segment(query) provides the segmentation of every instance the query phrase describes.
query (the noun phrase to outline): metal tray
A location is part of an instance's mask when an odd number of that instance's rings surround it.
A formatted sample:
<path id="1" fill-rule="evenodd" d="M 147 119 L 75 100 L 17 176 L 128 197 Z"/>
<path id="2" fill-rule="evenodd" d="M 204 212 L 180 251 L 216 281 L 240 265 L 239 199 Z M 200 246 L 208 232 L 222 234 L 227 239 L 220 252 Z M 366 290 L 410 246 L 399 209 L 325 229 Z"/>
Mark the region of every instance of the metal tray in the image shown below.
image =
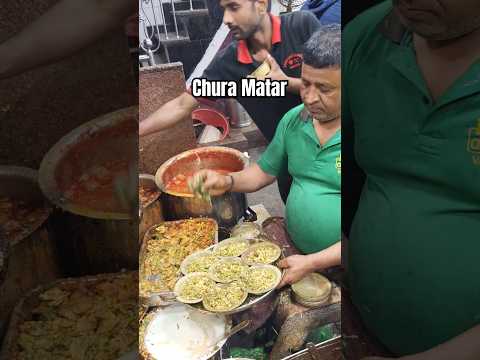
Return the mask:
<path id="1" fill-rule="evenodd" d="M 0 360 L 8 360 L 17 359 L 16 343 L 19 336 L 19 330 L 22 323 L 31 319 L 33 308 L 39 304 L 39 295 L 51 288 L 58 286 L 70 288 L 74 288 L 81 284 L 95 284 L 107 280 L 111 280 L 123 277 L 129 275 L 133 275 L 138 272 L 134 271 L 132 272 L 127 272 L 108 274 L 103 274 L 78 278 L 71 278 L 61 279 L 44 286 L 41 286 L 33 290 L 23 297 L 18 303 L 12 313 L 7 333 L 3 341 L 0 353 Z"/>
<path id="2" fill-rule="evenodd" d="M 277 290 L 275 288 L 262 295 L 254 295 L 249 293 L 244 303 L 240 306 L 230 311 L 220 312 L 214 312 L 215 314 L 230 315 L 246 311 L 253 307 L 255 305 L 263 301 L 274 292 Z M 203 313 L 213 314 L 209 310 L 204 309 L 202 303 L 196 304 L 184 304 L 191 307 Z M 257 238 L 249 240 L 251 245 L 258 243 L 263 241 L 263 239 L 258 240 Z M 282 252 L 278 261 L 285 257 L 282 248 Z M 213 245 L 204 250 L 212 250 L 215 245 Z M 285 274 L 285 270 L 282 270 L 282 280 Z M 264 238 L 267 235 L 263 235 Z"/>
<path id="3" fill-rule="evenodd" d="M 173 291 L 164 291 L 162 292 L 155 292 L 144 294 L 139 295 L 141 306 L 151 307 L 158 306 L 163 306 L 171 304 L 177 302 L 174 295 Z M 140 250 L 139 256 L 140 268 L 140 282 L 143 272 L 143 265 L 146 258 L 148 244 L 150 240 L 150 234 L 153 229 L 162 224 L 173 224 L 185 222 L 187 220 L 180 220 L 176 221 L 168 221 L 157 224 L 149 228 L 145 234 Z M 216 245 L 218 242 L 218 226 L 215 220 L 208 218 L 199 218 L 195 219 L 189 219 L 190 221 L 192 220 L 200 222 L 207 222 L 214 223 L 215 229 L 215 234 L 214 243 L 212 246 Z"/>

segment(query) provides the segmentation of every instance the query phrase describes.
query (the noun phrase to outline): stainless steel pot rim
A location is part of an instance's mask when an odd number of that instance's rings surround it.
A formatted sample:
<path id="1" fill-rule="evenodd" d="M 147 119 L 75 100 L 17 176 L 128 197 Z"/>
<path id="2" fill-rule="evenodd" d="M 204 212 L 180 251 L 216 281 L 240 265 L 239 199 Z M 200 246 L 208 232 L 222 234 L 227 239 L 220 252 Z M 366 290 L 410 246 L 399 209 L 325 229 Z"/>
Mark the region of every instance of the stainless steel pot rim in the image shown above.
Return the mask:
<path id="1" fill-rule="evenodd" d="M 170 195 L 175 196 L 179 195 L 172 194 L 165 190 L 165 186 L 163 183 L 162 176 L 166 169 L 172 164 L 180 159 L 191 156 L 192 154 L 208 152 L 211 151 L 228 153 L 236 156 L 242 161 L 245 167 L 249 165 L 249 160 L 247 156 L 241 152 L 235 149 L 227 147 L 219 146 L 207 146 L 188 150 L 174 156 L 162 164 L 157 170 L 155 176 L 155 181 L 159 189 L 163 192 Z M 193 197 L 193 195 L 189 194 L 187 195 L 182 195 L 182 197 Z"/>
<path id="2" fill-rule="evenodd" d="M 11 166 L 0 166 L 0 178 L 6 177 L 7 178 L 20 178 L 26 180 L 35 188 L 34 192 L 38 194 L 42 199 L 45 210 L 45 216 L 41 219 L 31 228 L 29 233 L 24 236 L 16 238 L 13 241 L 9 242 L 6 238 L 4 239 L 6 244 L 3 253 L 3 265 L 6 266 L 7 260 L 8 247 L 12 246 L 29 236 L 41 227 L 52 213 L 52 207 L 50 203 L 48 203 L 41 191 L 38 180 L 38 171 L 29 167 L 15 166 Z M 2 251 L 2 247 L 1 244 L 2 240 L 0 237 L 0 255 Z"/>
<path id="3" fill-rule="evenodd" d="M 38 172 L 35 170 L 31 168 L 19 166 L 11 166 L 9 165 L 3 166 L 4 165 L 0 166 L 0 176 L 4 175 L 9 176 L 16 176 L 16 175 L 29 179 L 33 182 L 37 183 L 38 185 Z"/>
<path id="4" fill-rule="evenodd" d="M 146 203 L 146 204 L 142 206 L 141 207 L 139 203 L 139 212 L 141 215 L 143 209 L 147 208 L 156 201 L 158 200 L 161 195 L 162 191 L 161 190 L 156 184 L 155 180 L 155 176 L 150 174 L 141 173 L 140 175 L 139 173 L 139 181 L 144 180 L 151 181 L 152 183 L 158 191 L 158 195 L 153 199 Z"/>

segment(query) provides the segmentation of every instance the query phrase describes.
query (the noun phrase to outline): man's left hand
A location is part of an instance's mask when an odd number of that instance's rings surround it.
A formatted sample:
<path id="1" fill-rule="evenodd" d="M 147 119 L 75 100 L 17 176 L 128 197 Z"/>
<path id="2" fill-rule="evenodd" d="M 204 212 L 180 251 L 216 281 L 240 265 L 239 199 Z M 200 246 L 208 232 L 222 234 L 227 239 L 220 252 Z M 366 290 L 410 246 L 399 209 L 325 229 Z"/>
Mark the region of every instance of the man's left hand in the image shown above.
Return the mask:
<path id="1" fill-rule="evenodd" d="M 293 255 L 281 260 L 278 264 L 279 267 L 285 269 L 286 273 L 277 288 L 281 288 L 286 285 L 295 283 L 299 281 L 309 274 L 314 271 L 314 266 L 308 255 Z"/>

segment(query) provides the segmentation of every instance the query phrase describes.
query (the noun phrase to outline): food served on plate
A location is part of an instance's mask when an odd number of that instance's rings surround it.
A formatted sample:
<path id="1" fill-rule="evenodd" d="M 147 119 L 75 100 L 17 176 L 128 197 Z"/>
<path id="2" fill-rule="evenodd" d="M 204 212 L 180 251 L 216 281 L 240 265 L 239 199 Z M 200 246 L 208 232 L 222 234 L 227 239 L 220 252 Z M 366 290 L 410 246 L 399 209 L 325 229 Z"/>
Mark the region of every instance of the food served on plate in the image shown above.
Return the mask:
<path id="1" fill-rule="evenodd" d="M 184 275 L 195 272 L 207 272 L 214 262 L 218 261 L 218 256 L 214 254 L 210 251 L 200 251 L 190 255 L 186 258 L 184 260 L 181 265 L 181 270 Z"/>
<path id="2" fill-rule="evenodd" d="M 233 238 L 226 239 L 217 244 L 214 249 L 214 253 L 220 256 L 232 257 L 236 257 L 241 255 L 249 248 L 250 244 L 248 240 L 246 239 L 231 237 Z"/>
<path id="3" fill-rule="evenodd" d="M 217 228 L 216 224 L 213 220 L 205 219 L 191 219 L 179 221 L 163 223 L 147 233 L 145 254 L 141 267 L 140 290 L 141 296 L 147 296 L 153 292 L 168 291 L 172 291 L 177 279 L 181 275 L 180 266 L 182 262 L 187 256 L 214 244 Z"/>
<path id="4" fill-rule="evenodd" d="M 240 306 L 246 299 L 248 295 L 247 291 L 242 287 L 240 283 L 236 282 L 233 282 L 228 284 L 217 284 L 208 290 L 204 296 L 203 301 L 203 305 L 208 311 L 217 312 L 223 312 L 232 310 Z"/>
<path id="5" fill-rule="evenodd" d="M 229 283 L 240 279 L 244 277 L 249 267 L 239 258 L 235 257 L 225 257 L 221 258 L 212 265 L 209 270 L 210 277 L 214 280 L 221 283 Z"/>
<path id="6" fill-rule="evenodd" d="M 209 277 L 207 273 L 198 272 L 189 274 L 182 278 L 176 283 L 174 291 L 178 301 L 186 303 L 197 303 L 201 301 L 208 290 L 215 286 L 215 282 Z"/>
<path id="7" fill-rule="evenodd" d="M 281 254 L 281 250 L 279 246 L 273 243 L 265 241 L 263 241 L 253 245 L 242 255 L 242 259 L 249 265 L 258 264 L 270 264 L 274 262 L 279 258 Z"/>
<path id="8" fill-rule="evenodd" d="M 40 293 L 32 304 L 33 308 L 31 314 L 20 322 L 15 342 L 14 353 L 7 358 L 14 360 L 31 359 L 116 359 L 134 347 L 138 340 L 138 279 L 136 273 L 126 273 L 110 279 L 87 281 L 80 278 L 77 283 L 71 280 L 59 284 Z"/>
<path id="9" fill-rule="evenodd" d="M 282 275 L 280 270 L 276 267 L 272 265 L 255 265 L 249 268 L 244 279 L 245 287 L 249 293 L 259 295 L 267 292 L 271 290 L 276 287 L 279 283 Z"/>
<path id="10" fill-rule="evenodd" d="M 157 190 L 152 188 L 139 185 L 139 189 L 138 193 L 139 197 L 139 206 L 142 208 L 154 200 L 158 197 L 159 193 Z"/>
<path id="11" fill-rule="evenodd" d="M 49 214 L 49 209 L 42 204 L 15 199 L 8 197 L 0 197 L 0 222 L 7 240 L 12 241 L 21 239 L 29 235 L 46 220 Z"/>

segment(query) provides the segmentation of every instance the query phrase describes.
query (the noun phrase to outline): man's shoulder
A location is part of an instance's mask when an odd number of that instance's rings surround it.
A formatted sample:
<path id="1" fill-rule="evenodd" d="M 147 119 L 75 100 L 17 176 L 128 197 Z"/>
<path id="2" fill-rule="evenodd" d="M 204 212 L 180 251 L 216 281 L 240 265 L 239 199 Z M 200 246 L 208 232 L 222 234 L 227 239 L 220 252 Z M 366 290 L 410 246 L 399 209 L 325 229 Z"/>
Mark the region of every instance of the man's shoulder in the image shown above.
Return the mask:
<path id="1" fill-rule="evenodd" d="M 233 39 L 230 43 L 223 48 L 219 50 L 215 56 L 215 59 L 230 60 L 234 59 L 236 57 L 238 45 L 238 41 L 234 40 Z"/>
<path id="2" fill-rule="evenodd" d="M 280 122 L 280 124 L 285 130 L 286 131 L 293 130 L 296 126 L 296 125 L 300 124 L 305 113 L 305 108 L 304 104 L 301 104 L 289 110 L 283 117 Z"/>
<path id="3" fill-rule="evenodd" d="M 361 43 L 372 37 L 380 36 L 381 35 L 378 29 L 380 24 L 393 9 L 391 0 L 387 0 L 367 10 L 359 15 L 347 24 L 343 32 L 343 44 L 347 52 L 351 51 Z"/>
<path id="4" fill-rule="evenodd" d="M 286 25 L 288 29 L 302 29 L 305 27 L 305 23 L 319 23 L 317 18 L 311 11 L 303 10 L 296 11 L 280 15 L 281 22 Z"/>

